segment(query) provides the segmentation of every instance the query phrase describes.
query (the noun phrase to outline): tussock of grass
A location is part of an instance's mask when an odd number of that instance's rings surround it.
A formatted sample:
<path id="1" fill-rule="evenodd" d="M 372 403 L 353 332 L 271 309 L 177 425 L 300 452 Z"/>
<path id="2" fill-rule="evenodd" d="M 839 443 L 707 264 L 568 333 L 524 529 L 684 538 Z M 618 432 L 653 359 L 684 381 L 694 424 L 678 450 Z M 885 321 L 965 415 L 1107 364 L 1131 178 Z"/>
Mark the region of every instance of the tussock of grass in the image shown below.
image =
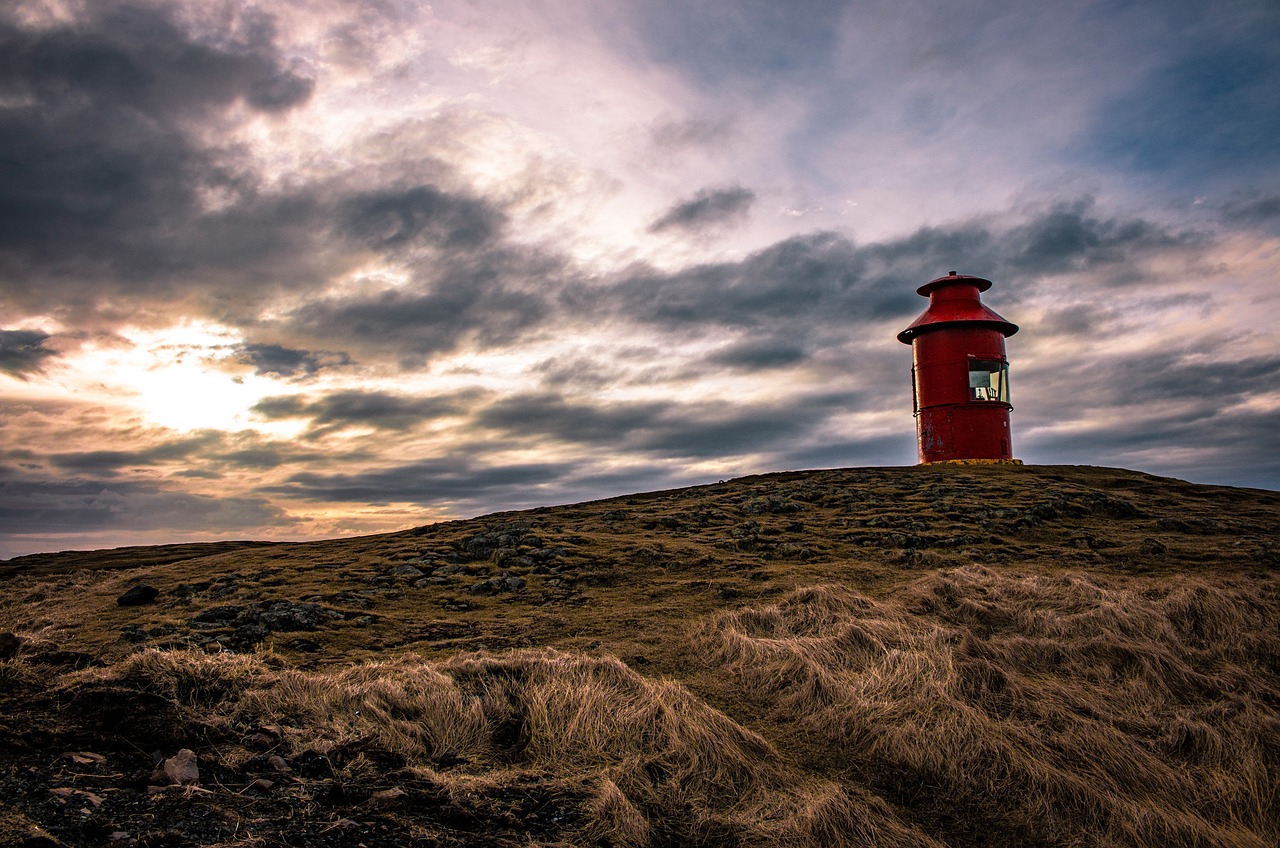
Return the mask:
<path id="1" fill-rule="evenodd" d="M 1280 838 L 1280 714 L 1280 642 L 1275 585 L 1241 581 L 1210 586 L 1189 577 L 1172 578 L 1145 592 L 1108 587 L 1079 573 L 1021 578 L 974 566 L 933 573 L 885 601 L 830 586 L 797 591 L 776 605 L 720 614 L 701 626 L 696 640 L 776 723 L 797 722 L 822 745 L 847 751 L 849 769 L 892 798 L 933 809 L 943 829 L 990 827 L 1028 844 L 1063 844 L 1067 837 L 1092 844 L 1267 846 Z"/>
<path id="2" fill-rule="evenodd" d="M 671 681 L 645 679 L 614 657 L 589 657 L 546 649 L 459 656 L 438 665 L 409 656 L 323 674 L 271 669 L 260 657 L 145 651 L 110 669 L 78 675 L 78 682 L 123 683 L 170 697 L 192 710 L 195 718 L 244 726 L 282 725 L 290 751 L 331 752 L 339 748 L 401 762 L 406 773 L 431 782 L 446 795 L 492 791 L 535 775 L 550 775 L 562 786 L 585 787 L 582 835 L 614 845 L 687 844 L 832 845 L 862 834 L 885 846 L 928 846 L 938 844 L 902 824 L 882 800 L 809 777 L 784 763 L 770 744 Z"/>

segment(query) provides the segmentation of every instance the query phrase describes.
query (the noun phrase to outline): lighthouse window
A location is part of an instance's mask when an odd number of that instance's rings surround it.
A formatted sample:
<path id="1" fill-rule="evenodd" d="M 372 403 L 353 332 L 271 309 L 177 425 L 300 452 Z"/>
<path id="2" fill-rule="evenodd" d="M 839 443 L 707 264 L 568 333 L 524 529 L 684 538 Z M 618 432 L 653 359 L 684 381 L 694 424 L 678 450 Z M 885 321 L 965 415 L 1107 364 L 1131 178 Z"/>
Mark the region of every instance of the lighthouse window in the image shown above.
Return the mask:
<path id="1" fill-rule="evenodd" d="M 969 360 L 969 379 L 970 399 L 977 401 L 993 401 L 1009 403 L 1008 370 L 1007 363 L 995 360 Z"/>

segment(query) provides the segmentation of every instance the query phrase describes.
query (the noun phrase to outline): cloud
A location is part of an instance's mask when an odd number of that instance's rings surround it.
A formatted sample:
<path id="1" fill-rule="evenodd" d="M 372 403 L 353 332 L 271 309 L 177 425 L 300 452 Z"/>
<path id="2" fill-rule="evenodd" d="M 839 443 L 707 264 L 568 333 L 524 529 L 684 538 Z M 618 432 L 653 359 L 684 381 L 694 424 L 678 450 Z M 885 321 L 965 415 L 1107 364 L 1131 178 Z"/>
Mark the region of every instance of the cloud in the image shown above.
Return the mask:
<path id="1" fill-rule="evenodd" d="M 829 415 L 853 403 L 857 395 L 852 392 L 827 393 L 791 398 L 785 404 L 680 403 L 669 401 L 600 402 L 576 399 L 549 392 L 505 396 L 474 414 L 473 424 L 499 432 L 517 442 L 603 447 L 658 459 L 724 457 L 776 451 L 818 430 Z"/>
<path id="2" fill-rule="evenodd" d="M 1206 237 L 1194 232 L 1174 232 L 1165 227 L 1140 218 L 1121 219 L 1101 217 L 1094 213 L 1095 203 L 1091 197 L 1058 203 L 1026 224 L 1012 228 L 1000 238 L 1004 254 L 1004 265 L 1014 272 L 1032 272 L 1038 275 L 1056 274 L 1087 269 L 1102 265 L 1118 265 L 1132 262 L 1137 257 L 1158 251 L 1201 243 Z"/>
<path id="3" fill-rule="evenodd" d="M 224 434 L 217 431 L 206 431 L 187 438 L 166 441 L 140 450 L 101 450 L 53 453 L 48 456 L 49 464 L 58 469 L 75 473 L 88 473 L 100 476 L 111 476 L 123 469 L 152 466 L 179 461 L 219 446 L 224 440 Z"/>
<path id="4" fill-rule="evenodd" d="M 651 136 L 653 146 L 662 151 L 671 152 L 692 148 L 720 149 L 737 136 L 738 132 L 735 119 L 727 118 L 694 117 L 682 120 L 663 120 L 652 127 Z"/>
<path id="5" fill-rule="evenodd" d="M 1265 196 L 1255 196 L 1236 198 L 1223 205 L 1222 212 L 1225 219 L 1231 223 L 1259 224 L 1280 218 L 1280 194 Z"/>
<path id="6" fill-rule="evenodd" d="M 25 379 L 28 374 L 40 371 L 46 361 L 57 355 L 55 351 L 45 348 L 42 344 L 52 336 L 39 331 L 19 330 L 0 330 L 0 371 L 20 379 Z"/>
<path id="7" fill-rule="evenodd" d="M 296 396 L 281 396 L 265 398 L 252 407 L 254 412 L 269 420 L 296 418 L 310 418 L 309 435 L 318 436 L 353 427 L 371 427 L 383 430 L 413 430 L 432 420 L 462 413 L 479 394 L 475 391 L 466 391 L 443 396 L 420 397 L 376 391 L 344 390 L 323 395 L 314 400 Z"/>
<path id="8" fill-rule="evenodd" d="M 719 189 L 704 189 L 690 199 L 677 204 L 663 214 L 650 225 L 649 231 L 654 233 L 672 230 L 700 231 L 713 227 L 723 226 L 742 220 L 756 199 L 755 193 L 743 187 L 730 187 Z"/>
<path id="9" fill-rule="evenodd" d="M 243 170 L 240 153 L 207 142 L 204 131 L 225 122 L 236 108 L 276 114 L 306 103 L 312 84 L 287 67 L 261 22 L 249 31 L 201 35 L 184 28 L 166 6 L 95 4 L 85 6 L 80 17 L 41 28 L 17 24 L 17 16 L 0 16 L 0 86 L 7 100 L 0 117 L 6 159 L 22 165 L 0 169 L 0 271 L 15 282 L 4 290 L 9 302 L 38 312 L 53 294 L 65 310 L 90 310 L 115 294 L 175 296 L 178 275 L 282 256 L 298 243 L 289 223 L 309 216 L 308 204 L 257 198 L 256 179 Z M 206 208 L 209 196 L 223 197 L 219 212 Z"/>
<path id="10" fill-rule="evenodd" d="M 336 341 L 365 353 L 390 356 L 417 364 L 435 354 L 453 351 L 465 343 L 493 346 L 513 343 L 526 333 L 535 331 L 550 317 L 552 296 L 560 285 L 565 269 L 564 259 L 525 249 L 499 248 L 420 269 L 420 277 L 401 289 L 315 301 L 286 315 L 281 325 L 290 333 L 328 342 Z"/>
<path id="11" fill-rule="evenodd" d="M 507 493 L 514 489 L 524 490 L 528 498 L 528 487 L 542 487 L 557 481 L 572 470 L 573 464 L 545 462 L 486 465 L 461 452 L 457 455 L 350 473 L 327 474 L 308 472 L 291 475 L 284 484 L 269 487 L 264 491 L 304 500 L 379 504 L 398 503 L 438 504 L 443 502 L 476 500 L 491 492 Z"/>
<path id="12" fill-rule="evenodd" d="M 1188 349 L 1148 351 L 1130 355 L 1102 357 L 1082 349 L 1075 357 L 1068 357 L 1027 370 L 1019 379 L 1027 385 L 1052 386 L 1054 392 L 1065 392 L 1082 409 L 1138 407 L 1181 400 L 1197 408 L 1220 408 L 1272 392 L 1280 382 L 1280 357 L 1266 356 L 1228 358 L 1218 355 L 1227 344 L 1208 342 Z"/>
<path id="13" fill-rule="evenodd" d="M 345 200 L 339 211 L 340 228 L 345 232 L 374 249 L 394 249 L 422 242 L 448 249 L 475 248 L 491 242 L 500 231 L 504 221 L 502 213 L 482 200 L 445 192 L 433 186 L 417 186 L 410 188 L 363 193 Z"/>
<path id="14" fill-rule="evenodd" d="M 1176 230 L 1140 217 L 1105 217 L 1094 212 L 1094 200 L 1086 197 L 1035 210 L 1026 221 L 1002 226 L 971 221 L 919 229 L 902 237 L 859 245 L 838 232 L 815 232 L 789 237 L 748 255 L 740 261 L 696 265 L 665 273 L 649 268 L 633 268 L 607 288 L 569 289 L 565 299 L 572 308 L 595 309 L 670 332 L 702 332 L 706 327 L 719 326 L 752 331 L 761 350 L 793 351 L 797 337 L 819 343 L 826 337 L 847 337 L 857 326 L 874 324 L 890 318 L 909 319 L 923 308 L 914 291 L 919 285 L 952 269 L 998 280 L 1017 280 L 1019 285 L 1002 296 L 1015 299 L 1033 293 L 1038 280 L 1073 271 L 1116 267 L 1120 282 L 1139 278 L 1142 259 L 1208 246 L 1210 238 L 1201 232 Z"/>
<path id="15" fill-rule="evenodd" d="M 546 438 L 563 443 L 625 445 L 634 434 L 654 427 L 673 406 L 668 402 L 644 402 L 590 403 L 572 400 L 560 394 L 550 393 L 522 393 L 504 397 L 478 411 L 473 420 L 477 426 L 493 429 L 522 440 Z"/>
<path id="16" fill-rule="evenodd" d="M 943 245 L 956 239 L 956 233 L 940 231 L 919 232 L 909 240 L 917 244 L 911 260 L 896 264 L 891 254 L 905 252 L 901 245 L 889 244 L 860 248 L 840 234 L 820 232 L 791 237 L 756 252 L 741 261 L 699 265 L 668 273 L 637 269 L 608 289 L 587 293 L 585 297 L 614 308 L 631 320 L 670 329 L 691 328 L 719 325 L 794 336 L 801 324 L 806 333 L 820 332 L 842 321 L 870 321 L 908 314 L 916 305 L 911 287 L 891 284 L 890 274 L 918 281 L 920 275 L 910 276 L 911 266 L 925 266 L 935 254 L 950 255 Z M 941 259 L 934 259 L 934 269 L 945 264 Z"/>
<path id="17" fill-rule="evenodd" d="M 228 495 L 210 496 L 194 494 L 151 482 L 128 481 L 54 480 L 9 477 L 0 481 L 0 533 L 18 537 L 54 534 L 90 534 L 102 530 L 139 532 L 159 529 L 200 533 L 213 528 L 228 532 L 279 522 L 285 516 L 282 510 L 261 497 Z"/>
<path id="18" fill-rule="evenodd" d="M 795 365 L 807 360 L 810 355 L 803 345 L 793 342 L 778 340 L 767 340 L 761 341 L 750 339 L 724 347 L 716 351 L 709 357 L 709 361 L 716 365 L 748 371 L 767 370 Z"/>
<path id="19" fill-rule="evenodd" d="M 311 376 L 323 369 L 350 365 L 352 361 L 345 352 L 311 351 L 294 349 L 275 344 L 252 343 L 241 346 L 242 360 L 252 366 L 259 375 L 275 374 L 284 377 Z"/>

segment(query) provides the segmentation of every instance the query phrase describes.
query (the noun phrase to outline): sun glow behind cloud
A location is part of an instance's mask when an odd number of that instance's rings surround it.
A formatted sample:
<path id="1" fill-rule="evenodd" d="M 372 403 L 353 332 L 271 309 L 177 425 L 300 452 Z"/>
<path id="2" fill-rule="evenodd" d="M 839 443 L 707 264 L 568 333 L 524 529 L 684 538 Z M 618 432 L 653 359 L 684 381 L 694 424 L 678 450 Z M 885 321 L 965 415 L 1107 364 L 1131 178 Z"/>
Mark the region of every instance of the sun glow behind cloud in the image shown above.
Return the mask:
<path id="1" fill-rule="evenodd" d="M 278 386 L 235 361 L 245 338 L 240 330 L 205 321 L 187 321 L 165 328 L 154 329 L 122 328 L 110 343 L 87 343 L 76 355 L 67 357 L 55 375 L 75 396 L 134 411 L 144 423 L 177 431 L 255 429 L 280 437 L 298 432 L 297 423 L 263 422 L 252 415 L 250 409 L 266 396 L 279 392 Z"/>

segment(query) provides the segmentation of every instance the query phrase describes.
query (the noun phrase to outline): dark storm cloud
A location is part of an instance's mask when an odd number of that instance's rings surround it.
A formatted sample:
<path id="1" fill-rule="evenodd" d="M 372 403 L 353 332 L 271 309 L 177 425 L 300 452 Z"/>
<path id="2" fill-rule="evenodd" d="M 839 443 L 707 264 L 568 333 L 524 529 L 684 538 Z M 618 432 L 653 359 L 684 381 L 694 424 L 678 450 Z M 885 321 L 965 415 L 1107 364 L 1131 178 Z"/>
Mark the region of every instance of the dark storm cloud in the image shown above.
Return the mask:
<path id="1" fill-rule="evenodd" d="M 354 473 L 323 474 L 310 472 L 294 474 L 282 485 L 271 487 L 266 492 L 307 500 L 382 504 L 389 503 L 437 504 L 441 502 L 477 499 L 489 492 L 499 492 L 508 497 L 512 496 L 510 491 L 524 487 L 538 487 L 554 483 L 572 470 L 572 465 L 552 463 L 505 464 L 500 466 L 487 466 L 458 450 L 454 455 L 387 468 L 377 468 Z"/>
<path id="2" fill-rule="evenodd" d="M 165 7 L 89 4 L 80 19 L 37 30 L 0 18 L 0 130 L 7 166 L 0 168 L 0 268 L 9 278 L 7 294 L 16 301 L 40 308 L 55 285 L 62 305 L 91 304 L 109 283 L 127 292 L 166 291 L 161 279 L 203 265 L 221 268 L 286 252 L 291 223 L 308 214 L 306 201 L 285 204 L 253 198 L 253 180 L 237 170 L 233 157 L 195 142 L 194 128 L 220 118 L 238 102 L 260 111 L 278 112 L 304 103 L 312 85 L 284 66 L 263 19 L 245 33 L 219 33 L 217 41 L 184 31 Z M 251 209 L 204 213 L 203 192 L 221 193 L 239 203 L 249 198 Z"/>
<path id="3" fill-rule="evenodd" d="M 44 347 L 43 343 L 50 338 L 49 334 L 37 331 L 19 330 L 0 330 L 0 371 L 20 379 L 25 379 L 28 374 L 40 371 L 47 359 L 56 356 L 55 352 Z"/>
<path id="4" fill-rule="evenodd" d="M 281 510 L 260 497 L 206 496 L 174 491 L 150 482 L 74 480 L 68 481 L 8 477 L 0 479 L 0 532 L 16 536 L 55 533 L 89 533 L 100 530 L 137 531 L 159 529 L 200 532 L 214 528 L 230 531 L 279 521 L 283 515 Z"/>
<path id="5" fill-rule="evenodd" d="M 771 332 L 796 332 L 796 323 L 804 323 L 806 331 L 847 320 L 868 321 L 906 314 L 917 306 L 911 287 L 899 284 L 903 278 L 918 284 L 924 266 L 940 267 L 946 263 L 936 254 L 950 254 L 944 247 L 957 238 L 957 233 L 930 230 L 911 236 L 914 250 L 892 242 L 860 248 L 840 235 L 821 232 L 792 237 L 753 254 L 740 262 L 696 266 L 669 274 L 637 272 L 619 282 L 611 291 L 586 293 L 586 298 L 616 298 L 617 307 L 632 319 L 668 328 L 722 325 L 747 329 L 764 328 Z"/>
<path id="6" fill-rule="evenodd" d="M 267 419 L 310 418 L 310 435 L 321 435 L 350 427 L 365 426 L 388 430 L 408 430 L 431 420 L 463 412 L 478 395 L 472 391 L 443 396 L 417 397 L 385 392 L 350 390 L 330 393 L 313 400 L 290 396 L 264 398 L 253 407 L 253 411 Z"/>
<path id="7" fill-rule="evenodd" d="M 628 319 L 669 331 L 702 332 L 716 325 L 752 331 L 763 349 L 785 350 L 797 338 L 813 339 L 824 334 L 850 335 L 856 327 L 892 318 L 909 320 L 924 306 L 913 290 L 923 283 L 953 269 L 1010 283 L 1002 296 L 1013 300 L 1033 290 L 1040 280 L 1064 271 L 1109 266 L 1124 270 L 1138 258 L 1203 245 L 1207 237 L 1193 232 L 1176 232 L 1140 218 L 1107 218 L 1093 213 L 1093 202 L 1087 198 L 1042 209 L 1023 224 L 1001 229 L 973 222 L 944 227 L 924 227 L 902 238 L 858 245 L 838 233 L 819 232 L 800 235 L 776 243 L 737 262 L 698 265 L 668 273 L 636 268 L 610 287 L 568 288 L 563 299 L 573 311 L 615 311 Z"/>
<path id="8" fill-rule="evenodd" d="M 478 412 L 473 419 L 476 425 L 497 430 L 521 439 L 551 439 L 558 442 L 623 445 L 634 434 L 654 427 L 672 406 L 669 402 L 588 403 L 570 400 L 556 393 L 510 395 L 501 399 Z"/>
<path id="9" fill-rule="evenodd" d="M 746 371 L 756 371 L 787 367 L 806 361 L 810 355 L 803 345 L 781 340 L 756 340 L 752 339 L 734 344 L 716 351 L 709 358 L 709 362 L 715 365 Z"/>
<path id="10" fill-rule="evenodd" d="M 1076 405 L 1082 408 L 1146 405 L 1183 400 L 1206 406 L 1221 407 L 1240 402 L 1251 396 L 1268 394 L 1280 383 L 1280 357 L 1248 357 L 1232 359 L 1218 355 L 1222 347 L 1190 351 L 1159 351 L 1108 359 L 1084 355 L 1063 358 L 1039 369 L 1027 369 L 1020 379 L 1025 385 L 1054 387 L 1054 391 L 1073 398 Z"/>
<path id="11" fill-rule="evenodd" d="M 1174 233 L 1163 227 L 1141 219 L 1106 219 L 1095 214 L 1093 201 L 1086 199 L 1058 205 L 1024 225 L 1013 228 L 1001 239 L 1005 264 L 1012 270 L 1040 275 L 1082 270 L 1106 264 L 1122 264 L 1144 253 L 1193 244 L 1203 240 L 1203 236 L 1193 233 Z"/>
<path id="12" fill-rule="evenodd" d="M 1240 198 L 1232 201 L 1224 205 L 1222 210 L 1224 218 L 1231 223 L 1258 224 L 1280 218 L 1280 195 L 1269 195 L 1271 196 Z"/>
<path id="13" fill-rule="evenodd" d="M 450 249 L 478 247 L 493 240 L 505 221 L 501 212 L 479 199 L 444 192 L 433 186 L 417 186 L 402 190 L 392 189 L 361 194 L 345 201 L 339 213 L 340 226 L 348 234 L 375 249 L 393 249 L 422 242 Z"/>
<path id="14" fill-rule="evenodd" d="M 55 453 L 48 455 L 49 464 L 58 469 L 71 472 L 110 476 L 122 469 L 151 466 L 177 461 L 208 451 L 221 443 L 225 436 L 220 432 L 208 431 L 192 437 L 168 441 L 136 451 L 107 450 Z"/>
<path id="15" fill-rule="evenodd" d="M 738 455 L 774 450 L 817 429 L 831 413 L 855 405 L 859 396 L 848 392 L 793 398 L 780 405 L 705 403 L 679 403 L 666 401 L 593 403 L 552 393 L 524 394 L 505 397 L 480 410 L 472 419 L 476 425 L 496 430 L 518 443 L 542 442 L 604 446 L 666 458 L 697 458 Z"/>
<path id="16" fill-rule="evenodd" d="M 863 466 L 906 465 L 914 464 L 916 460 L 916 444 L 914 434 L 908 430 L 900 433 L 866 438 L 843 438 L 835 440 L 824 440 L 817 444 L 811 444 L 779 452 L 775 464 L 779 468 L 798 469 Z"/>
<path id="17" fill-rule="evenodd" d="M 709 227 L 726 225 L 743 219 L 756 199 L 754 192 L 742 187 L 729 187 L 720 189 L 704 189 L 691 198 L 672 207 L 650 225 L 649 232 L 660 232 L 670 230 L 698 231 Z"/>
<path id="18" fill-rule="evenodd" d="M 430 268 L 423 271 L 427 278 L 400 289 L 364 296 L 320 301 L 304 306 L 285 319 L 291 332 L 307 334 L 316 339 L 337 340 L 364 350 L 395 356 L 413 367 L 432 354 L 452 351 L 467 341 L 484 346 L 507 344 L 542 325 L 552 312 L 550 300 L 564 275 L 565 260 L 529 251 L 497 248 L 468 257 L 456 256 L 433 277 Z"/>
<path id="19" fill-rule="evenodd" d="M 346 366 L 352 363 L 350 357 L 345 352 L 311 351 L 294 349 L 275 344 L 247 344 L 242 346 L 242 360 L 253 367 L 258 375 L 274 374 L 285 377 L 292 377 L 302 375 L 310 376 L 325 368 Z"/>
<path id="20" fill-rule="evenodd" d="M 1110 465 L 1121 467 L 1158 468 L 1165 474 L 1185 475 L 1198 482 L 1275 488 L 1280 475 L 1280 438 L 1272 411 L 1205 404 L 1181 414 L 1137 414 L 1115 418 L 1103 427 L 1040 434 L 1033 431 L 1016 447 L 1019 453 L 1032 451 L 1040 463 L 1054 463 Z M 1212 433 L 1214 438 L 1206 440 L 1205 433 Z"/>
<path id="21" fill-rule="evenodd" d="M 1015 446 L 1018 452 L 1040 462 L 1086 463 L 1161 469 L 1161 473 L 1188 475 L 1201 482 L 1219 482 L 1273 487 L 1280 472 L 1280 434 L 1275 427 L 1274 414 L 1268 407 L 1249 404 L 1251 398 L 1269 395 L 1280 382 L 1280 357 L 1254 356 L 1233 360 L 1220 354 L 1230 346 L 1219 340 L 1181 351 L 1156 351 L 1109 359 L 1084 356 L 1063 358 L 1049 366 L 1026 371 L 1014 385 L 1014 403 L 1018 405 L 1018 385 L 1030 402 L 1019 405 L 1020 429 L 1027 434 Z M 1053 401 L 1068 397 L 1078 425 L 1061 429 L 1061 410 Z"/>

